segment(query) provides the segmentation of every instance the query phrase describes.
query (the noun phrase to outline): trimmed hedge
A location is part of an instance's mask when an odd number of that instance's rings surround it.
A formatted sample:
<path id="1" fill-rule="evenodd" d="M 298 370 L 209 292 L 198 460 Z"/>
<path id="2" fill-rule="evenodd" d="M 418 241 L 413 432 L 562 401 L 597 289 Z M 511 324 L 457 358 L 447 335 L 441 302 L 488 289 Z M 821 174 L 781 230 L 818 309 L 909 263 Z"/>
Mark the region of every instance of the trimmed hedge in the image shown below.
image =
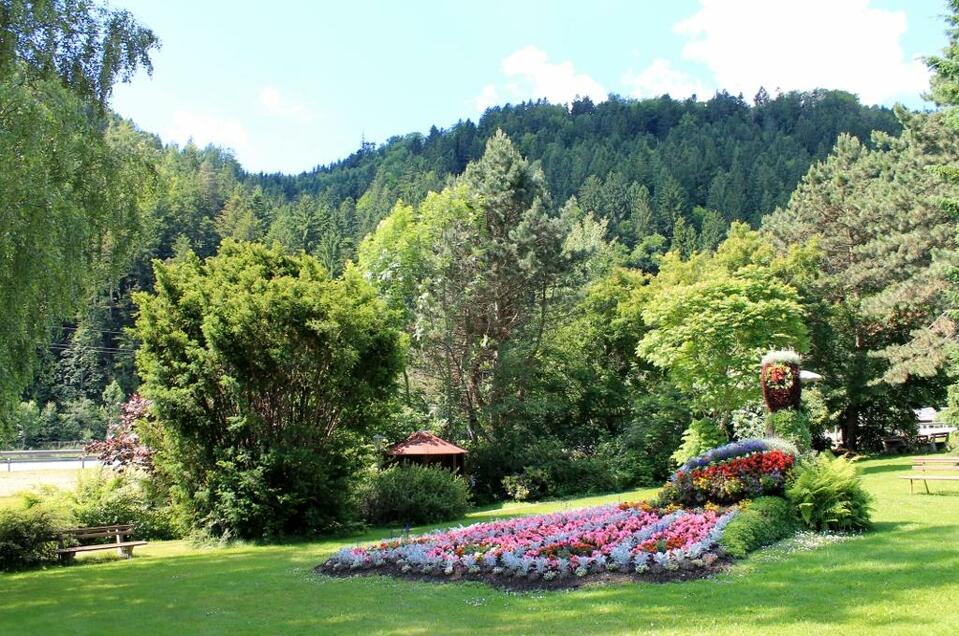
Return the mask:
<path id="1" fill-rule="evenodd" d="M 364 495 L 362 505 L 364 520 L 376 524 L 403 523 L 413 525 L 433 523 L 457 519 L 464 515 L 469 505 L 469 491 L 466 482 L 459 476 L 443 468 L 412 464 L 394 466 L 378 473 L 373 477 Z"/>
<path id="2" fill-rule="evenodd" d="M 743 558 L 750 552 L 788 537 L 796 532 L 799 525 L 791 504 L 781 497 L 759 497 L 752 501 L 739 512 L 726 527 L 719 545 L 729 554 L 737 558 Z"/>

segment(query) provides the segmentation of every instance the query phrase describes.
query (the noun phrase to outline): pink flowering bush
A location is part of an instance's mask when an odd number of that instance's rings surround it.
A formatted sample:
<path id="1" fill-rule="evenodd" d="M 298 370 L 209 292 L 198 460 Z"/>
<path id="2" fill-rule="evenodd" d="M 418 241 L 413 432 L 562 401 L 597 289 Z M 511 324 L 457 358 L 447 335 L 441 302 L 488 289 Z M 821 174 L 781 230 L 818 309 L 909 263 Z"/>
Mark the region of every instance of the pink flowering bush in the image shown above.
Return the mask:
<path id="1" fill-rule="evenodd" d="M 602 506 L 586 509 L 483 523 L 400 539 L 392 539 L 369 546 L 342 549 L 323 565 L 325 570 L 334 572 L 383 569 L 415 574 L 448 575 L 464 573 L 523 577 L 548 581 L 558 578 L 604 572 L 643 572 L 709 566 L 718 558 L 715 550 L 724 528 L 736 513 L 735 508 L 684 510 L 661 509 L 641 503 Z"/>
<path id="2" fill-rule="evenodd" d="M 114 468 L 121 472 L 128 467 L 137 467 L 152 472 L 152 451 L 141 440 L 135 428 L 136 423 L 149 417 L 151 402 L 138 394 L 134 394 L 129 400 L 122 405 L 120 416 L 116 422 L 111 423 L 105 440 L 90 442 L 85 448 L 86 453 L 96 456 L 103 464 Z"/>

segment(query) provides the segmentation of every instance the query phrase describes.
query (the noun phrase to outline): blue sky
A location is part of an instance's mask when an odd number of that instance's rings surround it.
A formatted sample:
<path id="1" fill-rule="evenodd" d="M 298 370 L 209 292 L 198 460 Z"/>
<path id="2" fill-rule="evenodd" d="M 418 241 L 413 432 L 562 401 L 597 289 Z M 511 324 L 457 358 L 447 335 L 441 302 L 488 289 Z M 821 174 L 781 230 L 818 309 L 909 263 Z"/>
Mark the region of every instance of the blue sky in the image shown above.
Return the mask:
<path id="1" fill-rule="evenodd" d="M 542 97 L 558 103 L 586 93 L 599 102 L 609 93 L 638 97 L 697 94 L 701 99 L 722 88 L 751 97 L 762 84 L 771 94 L 777 89 L 843 88 L 858 94 L 865 102 L 926 107 L 920 96 L 929 79 L 918 56 L 936 53 L 945 45 L 943 0 L 676 0 L 669 2 L 594 0 L 590 2 L 501 1 L 465 2 L 356 0 L 332 2 L 276 0 L 270 4 L 245 0 L 114 0 L 110 6 L 127 9 L 159 35 L 164 46 L 154 56 L 154 76 L 140 75 L 114 90 L 113 108 L 169 142 L 214 143 L 232 148 L 246 170 L 294 173 L 347 156 L 364 139 L 379 143 L 391 136 L 480 117 L 485 106 Z"/>

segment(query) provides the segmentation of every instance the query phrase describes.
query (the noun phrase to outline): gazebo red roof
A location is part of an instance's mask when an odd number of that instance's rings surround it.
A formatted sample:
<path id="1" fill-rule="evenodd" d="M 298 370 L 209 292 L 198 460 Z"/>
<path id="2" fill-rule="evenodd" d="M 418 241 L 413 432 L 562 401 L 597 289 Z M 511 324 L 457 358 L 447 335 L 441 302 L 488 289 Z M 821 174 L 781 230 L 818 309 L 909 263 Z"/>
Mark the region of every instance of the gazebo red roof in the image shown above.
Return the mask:
<path id="1" fill-rule="evenodd" d="M 466 454 L 467 451 L 438 437 L 427 431 L 419 431 L 412 434 L 405 440 L 395 444 L 387 449 L 387 453 L 394 456 L 415 455 L 453 455 Z"/>

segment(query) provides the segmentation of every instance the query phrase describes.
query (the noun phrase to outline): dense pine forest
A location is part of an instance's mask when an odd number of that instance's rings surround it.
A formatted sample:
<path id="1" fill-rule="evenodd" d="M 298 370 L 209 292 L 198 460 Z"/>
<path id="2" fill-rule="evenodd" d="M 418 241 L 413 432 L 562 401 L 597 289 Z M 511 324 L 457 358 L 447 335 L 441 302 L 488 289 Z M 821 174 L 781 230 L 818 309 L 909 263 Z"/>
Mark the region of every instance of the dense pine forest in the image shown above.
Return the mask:
<path id="1" fill-rule="evenodd" d="M 260 185 L 265 193 L 293 201 L 305 194 L 314 197 L 323 217 L 332 217 L 348 236 L 357 240 L 373 229 L 399 199 L 416 205 L 429 191 L 440 189 L 449 175 L 459 175 L 469 162 L 479 159 L 490 136 L 499 129 L 508 134 L 522 155 L 541 167 L 556 205 L 575 195 L 584 207 L 609 220 L 612 234 L 630 246 L 656 232 L 670 240 L 679 216 L 699 230 L 716 222 L 706 210 L 720 211 L 720 221 L 741 220 L 757 226 L 764 214 L 787 203 L 789 195 L 814 160 L 825 158 L 839 134 L 845 132 L 867 141 L 872 130 L 896 133 L 901 126 L 890 109 L 862 106 L 853 95 L 839 91 L 792 92 L 771 98 L 762 89 L 751 104 L 739 97 L 720 92 L 707 101 L 661 99 L 637 100 L 614 97 L 596 106 L 588 98 L 567 105 L 552 105 L 543 101 L 489 108 L 477 124 L 467 119 L 444 131 L 434 126 L 426 136 L 416 133 L 392 138 L 379 148 L 366 143 L 348 159 L 298 175 L 253 175 L 248 182 Z"/>

